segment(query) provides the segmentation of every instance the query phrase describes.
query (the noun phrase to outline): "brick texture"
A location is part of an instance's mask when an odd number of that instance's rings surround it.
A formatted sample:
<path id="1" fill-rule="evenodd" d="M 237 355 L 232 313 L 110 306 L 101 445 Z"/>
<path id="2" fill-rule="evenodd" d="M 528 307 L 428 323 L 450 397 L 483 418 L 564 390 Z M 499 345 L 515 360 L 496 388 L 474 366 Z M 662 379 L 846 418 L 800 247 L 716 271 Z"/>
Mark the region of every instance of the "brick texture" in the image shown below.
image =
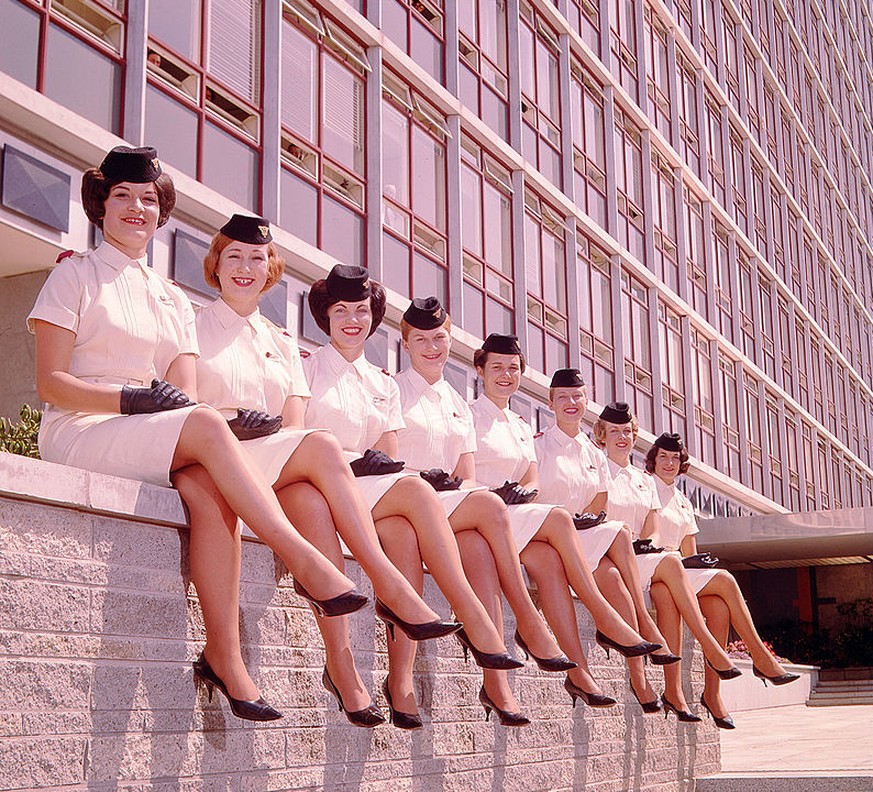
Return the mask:
<path id="1" fill-rule="evenodd" d="M 534 724 L 514 731 L 486 721 L 476 698 L 482 678 L 473 664 L 464 664 L 458 644 L 449 638 L 421 645 L 415 681 L 426 725 L 420 732 L 404 733 L 387 725 L 371 731 L 350 727 L 320 683 L 323 652 L 312 614 L 290 590 L 291 579 L 262 544 L 244 543 L 241 616 L 246 661 L 267 698 L 286 712 L 284 720 L 258 726 L 235 719 L 219 695 L 210 700 L 193 683 L 191 664 L 202 644 L 202 619 L 187 568 L 187 529 L 178 523 L 179 507 L 175 493 L 146 487 L 147 514 L 124 510 L 129 498 L 107 496 L 107 476 L 99 479 L 100 501 L 114 506 L 93 508 L 80 473 L 30 460 L 10 474 L 0 453 L 0 789 L 253 792 L 272 790 L 359 790 L 378 792 L 562 791 L 689 790 L 695 777 L 719 771 L 718 734 L 710 723 L 690 727 L 655 716 L 643 717 L 629 691 L 624 663 L 594 646 L 591 618 L 577 605 L 593 673 L 621 705 L 607 710 L 573 709 L 558 676 L 541 673 L 531 664 L 513 676 L 517 697 Z M 353 617 L 352 639 L 362 677 L 376 693 L 386 672 L 385 636 L 369 607 Z M 22 498 L 21 470 L 40 479 L 38 502 Z M 701 658 L 697 650 L 686 682 L 699 692 L 702 683 Z M 443 614 L 450 612 L 444 598 L 428 579 L 425 597 Z M 370 594 L 369 583 L 352 562 L 347 571 Z M 64 502 L 45 497 L 55 476 Z M 650 680 L 660 688 L 660 672 L 649 667 Z"/>

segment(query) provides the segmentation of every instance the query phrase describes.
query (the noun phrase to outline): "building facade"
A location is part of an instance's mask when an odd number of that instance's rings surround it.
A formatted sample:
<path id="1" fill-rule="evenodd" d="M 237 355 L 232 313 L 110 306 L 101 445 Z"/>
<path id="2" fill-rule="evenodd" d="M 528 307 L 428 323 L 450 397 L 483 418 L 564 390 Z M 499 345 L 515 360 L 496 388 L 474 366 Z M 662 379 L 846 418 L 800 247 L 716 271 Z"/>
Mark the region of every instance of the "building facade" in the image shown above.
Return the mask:
<path id="1" fill-rule="evenodd" d="M 180 189 L 179 210 L 153 243 L 152 264 L 187 288 L 195 302 L 211 298 L 198 269 L 207 240 L 232 210 L 268 215 L 289 262 L 286 279 L 265 310 L 298 331 L 303 345 L 323 340 L 301 306 L 306 284 L 336 261 L 366 265 L 388 288 L 393 321 L 410 296 L 438 295 L 456 324 L 455 385 L 473 392 L 468 352 L 490 331 L 517 333 L 530 363 L 523 396 L 514 403 L 540 429 L 549 418 L 543 402 L 549 373 L 559 366 L 578 365 L 592 385 L 595 403 L 626 399 L 639 417 L 644 439 L 666 430 L 685 434 L 696 467 L 687 489 L 703 518 L 873 507 L 873 20 L 867 3 L 793 0 L 235 0 L 0 0 L 0 142 L 4 146 L 0 234 L 4 347 L 14 346 L 3 404 L 7 416 L 23 400 L 36 401 L 29 375 L 33 352 L 20 323 L 57 252 L 93 242 L 77 196 L 79 173 L 120 140 L 156 146 Z M 390 326 L 374 337 L 374 357 L 393 370 L 402 364 L 396 330 Z"/>

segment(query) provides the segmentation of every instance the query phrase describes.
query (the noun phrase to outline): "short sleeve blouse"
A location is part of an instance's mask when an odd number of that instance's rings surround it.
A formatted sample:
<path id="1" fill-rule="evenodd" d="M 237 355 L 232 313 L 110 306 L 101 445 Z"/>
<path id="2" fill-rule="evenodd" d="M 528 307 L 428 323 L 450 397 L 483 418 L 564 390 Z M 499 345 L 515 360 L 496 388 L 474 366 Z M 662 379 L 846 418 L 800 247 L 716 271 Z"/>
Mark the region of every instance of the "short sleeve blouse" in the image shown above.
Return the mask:
<path id="1" fill-rule="evenodd" d="M 560 504 L 571 512 L 582 512 L 599 492 L 608 492 L 610 478 L 605 455 L 582 433 L 572 437 L 568 435 L 555 424 L 535 438 L 535 448 L 538 462 L 540 501 Z"/>
<path id="2" fill-rule="evenodd" d="M 662 508 L 653 478 L 634 466 L 621 467 L 611 460 L 607 460 L 608 469 L 611 477 L 608 493 L 607 513 L 610 520 L 620 521 L 630 526 L 634 539 L 639 538 L 644 522 L 649 512 Z"/>
<path id="3" fill-rule="evenodd" d="M 520 481 L 527 473 L 532 462 L 536 462 L 532 429 L 523 418 L 508 408 L 502 409 L 484 395 L 471 405 L 475 425 L 477 449 L 474 455 L 477 482 L 492 487 L 500 486 L 506 481 Z"/>
<path id="4" fill-rule="evenodd" d="M 691 502 L 675 485 L 668 485 L 656 477 L 651 477 L 655 483 L 660 501 L 663 505 L 659 515 L 657 544 L 668 550 L 678 550 L 685 537 L 699 532 Z"/>

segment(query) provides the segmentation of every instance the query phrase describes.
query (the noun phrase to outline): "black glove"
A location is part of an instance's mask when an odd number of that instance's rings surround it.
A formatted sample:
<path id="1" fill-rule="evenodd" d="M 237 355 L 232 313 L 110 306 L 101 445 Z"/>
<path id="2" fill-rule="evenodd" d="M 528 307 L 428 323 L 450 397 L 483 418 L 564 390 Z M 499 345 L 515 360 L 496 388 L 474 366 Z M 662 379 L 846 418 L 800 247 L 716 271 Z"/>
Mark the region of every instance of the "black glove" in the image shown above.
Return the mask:
<path id="1" fill-rule="evenodd" d="M 685 568 L 692 569 L 710 569 L 716 567 L 719 562 L 719 558 L 711 556 L 708 552 L 688 556 L 682 559 L 682 563 Z"/>
<path id="2" fill-rule="evenodd" d="M 531 490 L 523 488 L 518 482 L 505 481 L 502 486 L 490 490 L 500 497 L 508 505 L 515 505 L 524 504 L 533 501 L 539 492 L 535 489 Z"/>
<path id="3" fill-rule="evenodd" d="M 401 471 L 404 467 L 404 462 L 400 461 L 395 461 L 382 451 L 367 449 L 362 457 L 354 460 L 350 464 L 353 474 L 357 477 L 395 473 Z"/>
<path id="4" fill-rule="evenodd" d="M 153 379 L 150 387 L 138 387 L 126 385 L 122 386 L 120 400 L 120 412 L 127 415 L 152 413 L 190 406 L 194 404 L 181 389 L 165 381 Z"/>
<path id="5" fill-rule="evenodd" d="M 237 408 L 237 416 L 227 422 L 230 429 L 239 440 L 248 440 L 273 434 L 281 428 L 282 422 L 282 416 L 273 417 L 264 412 L 250 409 Z"/>
<path id="6" fill-rule="evenodd" d="M 585 530 L 598 525 L 604 522 L 606 518 L 606 512 L 601 510 L 597 515 L 587 512 L 581 514 L 577 513 L 573 515 L 573 520 L 576 530 Z"/>
<path id="7" fill-rule="evenodd" d="M 429 470 L 420 472 L 420 476 L 426 481 L 438 492 L 456 490 L 460 488 L 463 481 L 460 477 L 452 477 L 442 469 L 434 468 Z"/>
<path id="8" fill-rule="evenodd" d="M 641 555 L 655 553 L 660 553 L 664 551 L 664 547 L 656 547 L 651 544 L 652 540 L 650 539 L 638 539 L 633 542 L 633 547 L 635 555 Z"/>

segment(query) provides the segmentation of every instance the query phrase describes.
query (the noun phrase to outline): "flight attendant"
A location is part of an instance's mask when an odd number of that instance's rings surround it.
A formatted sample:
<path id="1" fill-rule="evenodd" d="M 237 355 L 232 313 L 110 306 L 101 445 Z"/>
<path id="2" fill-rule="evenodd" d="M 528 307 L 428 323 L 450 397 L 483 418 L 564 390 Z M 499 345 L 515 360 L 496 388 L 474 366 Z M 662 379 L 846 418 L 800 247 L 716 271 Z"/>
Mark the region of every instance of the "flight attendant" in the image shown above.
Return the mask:
<path id="1" fill-rule="evenodd" d="M 219 410 L 233 424 L 243 421 L 239 434 L 244 448 L 275 492 L 286 514 L 304 535 L 341 570 L 344 562 L 337 531 L 370 578 L 379 601 L 414 625 L 418 639 L 438 637 L 458 628 L 455 622 L 440 622 L 382 551 L 369 511 L 336 439 L 328 432 L 303 428 L 303 415 L 309 394 L 296 342 L 291 335 L 262 316 L 258 308 L 259 297 L 280 279 L 285 267 L 273 244 L 268 220 L 235 214 L 214 237 L 204 261 L 204 278 L 221 293 L 213 303 L 198 310 L 196 322 L 201 354 L 197 362 L 197 389 L 202 400 Z M 336 696 L 340 707 L 353 725 L 371 727 L 385 720 L 372 702 L 356 669 L 351 651 L 347 619 L 322 616 L 316 610 L 320 631 L 329 633 L 327 662 L 322 677 L 325 688 Z M 201 517 L 192 511 L 192 521 Z"/>
<path id="2" fill-rule="evenodd" d="M 183 497 L 217 510 L 227 508 L 240 516 L 279 556 L 320 608 L 335 615 L 355 611 L 367 602 L 348 578 L 297 533 L 285 516 L 273 491 L 255 471 L 227 421 L 213 408 L 196 404 L 195 360 L 198 354 L 192 307 L 183 291 L 148 267 L 147 248 L 158 227 L 166 223 L 175 204 L 175 190 L 152 148 L 115 147 L 98 167 L 85 172 L 82 183 L 83 206 L 90 221 L 102 231 L 103 241 L 95 250 L 64 258 L 48 277 L 27 320 L 36 338 L 36 380 L 39 396 L 47 403 L 38 442 L 43 459 L 165 486 L 176 483 Z M 194 666 L 196 678 L 227 697 L 235 716 L 266 721 L 282 715 L 262 699 L 241 658 L 238 627 L 238 598 L 224 594 L 239 587 L 239 537 L 192 527 L 190 550 L 191 573 L 199 594 L 207 630 L 207 645 Z"/>

